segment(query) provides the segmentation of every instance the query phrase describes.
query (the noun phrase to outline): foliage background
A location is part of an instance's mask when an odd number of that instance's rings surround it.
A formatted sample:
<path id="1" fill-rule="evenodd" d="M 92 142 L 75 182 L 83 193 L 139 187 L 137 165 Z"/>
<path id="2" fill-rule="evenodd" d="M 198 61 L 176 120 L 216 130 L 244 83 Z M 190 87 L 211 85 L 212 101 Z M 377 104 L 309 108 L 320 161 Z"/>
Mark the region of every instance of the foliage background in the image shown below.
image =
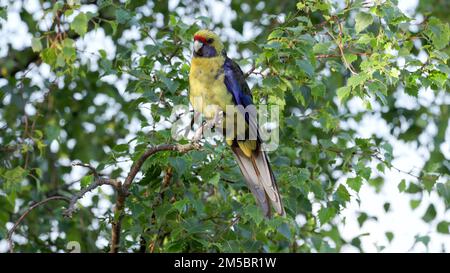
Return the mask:
<path id="1" fill-rule="evenodd" d="M 287 208 L 287 218 L 263 219 L 244 183 L 230 152 L 225 146 L 206 143 L 201 150 L 183 153 L 164 151 L 149 157 L 132 185 L 123 210 L 113 210 L 119 193 L 106 184 L 85 195 L 72 218 L 62 217 L 68 203 L 53 200 L 32 210 L 14 231 L 15 252 L 68 252 L 68 243 L 75 240 L 85 252 L 111 251 L 111 226 L 120 222 L 121 239 L 118 250 L 130 252 L 200 252 L 309 252 L 382 251 L 405 233 L 413 243 L 412 250 L 449 251 L 450 166 L 448 48 L 450 34 L 447 1 L 421 1 L 405 15 L 394 1 L 261 1 L 30 1 L 3 1 L 0 5 L 0 251 L 8 251 L 8 233 L 21 216 L 35 203 L 55 195 L 71 197 L 80 190 L 98 182 L 93 172 L 83 166 L 73 166 L 74 161 L 89 164 L 106 176 L 123 182 L 133 162 L 151 146 L 175 143 L 170 134 L 170 127 L 177 117 L 171 114 L 174 105 L 188 104 L 187 93 L 192 34 L 202 26 L 217 30 L 226 43 L 229 53 L 249 74 L 255 101 L 282 107 L 280 126 L 280 148 L 269 155 Z M 370 246 L 368 240 L 383 224 L 372 212 L 374 207 L 385 216 L 396 212 L 396 201 L 377 197 L 392 196 L 393 191 L 399 192 L 419 221 L 424 222 L 427 231 L 411 235 L 411 226 L 397 218 L 399 230 L 382 232 Z M 413 150 L 415 155 L 401 161 L 402 152 Z M 351 222 L 357 223 L 356 228 L 349 228 Z"/>

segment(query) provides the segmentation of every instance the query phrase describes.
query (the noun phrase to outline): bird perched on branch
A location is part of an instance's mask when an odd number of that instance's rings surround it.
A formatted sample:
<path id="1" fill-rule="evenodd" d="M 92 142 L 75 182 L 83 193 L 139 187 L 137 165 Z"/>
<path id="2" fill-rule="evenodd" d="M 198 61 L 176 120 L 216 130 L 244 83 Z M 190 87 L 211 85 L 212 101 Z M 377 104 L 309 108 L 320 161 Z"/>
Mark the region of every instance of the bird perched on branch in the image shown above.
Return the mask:
<path id="1" fill-rule="evenodd" d="M 227 143 L 231 148 L 242 173 L 251 191 L 256 198 L 266 218 L 271 216 L 271 206 L 273 206 L 276 212 L 281 215 L 285 213 L 280 194 L 266 152 L 261 149 L 261 143 L 260 132 L 256 121 L 256 117 L 254 109 L 251 92 L 246 82 L 244 74 L 238 65 L 226 55 L 223 43 L 215 33 L 209 30 L 200 30 L 194 36 L 193 54 L 189 76 L 190 90 L 190 101 L 195 111 L 203 113 L 207 119 L 214 119 L 219 111 L 223 111 L 224 115 L 222 126 L 227 132 L 225 139 Z M 235 110 L 233 114 L 228 113 L 230 109 Z M 239 126 L 239 122 L 245 123 L 243 127 Z"/>

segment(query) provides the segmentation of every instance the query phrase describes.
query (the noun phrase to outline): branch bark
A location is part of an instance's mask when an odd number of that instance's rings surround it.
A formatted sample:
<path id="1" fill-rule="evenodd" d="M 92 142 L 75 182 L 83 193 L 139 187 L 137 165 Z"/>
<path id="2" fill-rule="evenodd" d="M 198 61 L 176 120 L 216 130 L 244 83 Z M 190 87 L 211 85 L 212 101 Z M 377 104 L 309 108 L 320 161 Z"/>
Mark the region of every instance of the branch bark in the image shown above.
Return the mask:
<path id="1" fill-rule="evenodd" d="M 116 191 L 120 184 L 120 181 L 114 179 L 104 178 L 99 178 L 94 180 L 94 183 L 91 184 L 87 187 L 82 189 L 77 193 L 70 199 L 69 207 L 62 214 L 66 217 L 71 218 L 76 209 L 76 204 L 86 193 L 91 191 L 98 187 L 102 186 L 103 185 L 111 185 Z"/>
<path id="2" fill-rule="evenodd" d="M 129 189 L 134 179 L 144 163 L 149 157 L 159 152 L 166 151 L 176 151 L 181 153 L 185 153 L 193 150 L 197 150 L 201 147 L 196 137 L 193 142 L 188 144 L 180 145 L 182 144 L 163 144 L 151 147 L 145 152 L 141 156 L 138 160 L 134 162 L 131 168 L 129 173 L 126 178 L 124 183 L 119 185 L 117 193 L 118 194 L 114 210 L 114 214 L 115 218 L 112 223 L 111 237 L 110 248 L 110 253 L 116 253 L 119 251 L 121 230 L 121 223 L 124 216 L 124 211 L 125 203 L 126 199 L 129 194 Z"/>

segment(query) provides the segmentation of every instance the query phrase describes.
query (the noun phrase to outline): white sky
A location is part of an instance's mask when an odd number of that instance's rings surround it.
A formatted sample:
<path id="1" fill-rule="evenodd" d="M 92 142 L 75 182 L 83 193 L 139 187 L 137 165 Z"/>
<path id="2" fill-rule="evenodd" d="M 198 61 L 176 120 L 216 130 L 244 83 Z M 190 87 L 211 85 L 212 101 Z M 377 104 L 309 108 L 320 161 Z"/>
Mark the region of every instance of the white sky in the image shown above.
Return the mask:
<path id="1" fill-rule="evenodd" d="M 359 194 L 360 206 L 353 197 L 351 204 L 343 212 L 341 217 L 346 219 L 346 224 L 341 224 L 340 229 L 344 238 L 349 239 L 366 232 L 371 234 L 361 238 L 363 249 L 368 252 L 377 252 L 377 246 L 387 246 L 382 252 L 404 252 L 408 251 L 421 252 L 426 250 L 424 245 L 418 244 L 412 249 L 415 234 L 429 235 L 431 239 L 428 251 L 435 252 L 441 251 L 444 244 L 446 250 L 450 251 L 450 236 L 439 235 L 436 231 L 436 224 L 443 219 L 450 220 L 450 212 L 445 213 L 444 206 L 435 193 L 430 194 L 424 194 L 421 205 L 414 211 L 409 208 L 410 195 L 399 193 L 397 186 L 401 179 L 411 180 L 411 176 L 394 171 L 385 171 L 386 182 L 381 194 L 376 194 L 373 188 L 364 183 Z M 389 130 L 386 123 L 378 116 L 367 115 L 359 124 L 342 124 L 354 128 L 361 137 L 369 137 L 374 134 L 381 136 L 392 141 L 395 158 L 393 164 L 400 169 L 409 171 L 415 167 L 419 168 L 423 166 L 428 155 L 427 151 L 419 150 L 412 144 L 406 144 L 389 135 Z M 17 13 L 21 2 L 17 2 L 9 8 L 8 20 L 0 30 L 0 57 L 4 57 L 7 53 L 7 44 L 11 44 L 16 49 L 21 49 L 30 45 L 31 35 Z M 88 33 L 85 37 L 77 42 L 77 47 L 87 52 L 96 53 L 100 49 L 105 49 L 108 54 L 108 58 L 113 58 L 115 51 L 115 47 L 110 37 L 106 36 L 103 30 L 99 29 Z M 214 22 L 224 22 L 224 26 L 230 26 L 230 20 L 236 16 L 229 7 L 229 0 L 222 2 L 214 0 L 208 0 L 209 5 L 214 6 L 212 17 Z M 249 24 L 245 24 L 243 35 L 237 35 L 233 30 L 225 29 L 226 37 L 238 41 L 251 39 L 259 33 Z M 29 75 L 37 85 L 42 86 L 42 76 L 47 77 L 51 75 L 49 67 L 44 64 L 34 69 Z M 430 202 L 435 204 L 437 212 L 437 217 L 430 225 L 420 220 Z M 27 0 L 25 6 L 28 11 L 34 14 L 34 18 L 42 18 L 43 13 L 38 4 L 38 0 Z M 408 14 L 413 14 L 419 0 L 399 0 L 399 7 Z M 363 227 L 359 228 L 356 213 L 361 211 L 365 211 L 368 215 L 377 217 L 378 221 L 367 221 Z M 127 77 L 119 78 L 110 76 L 102 80 L 114 82 L 122 94 L 127 84 Z M 70 175 L 66 176 L 67 181 L 73 181 L 79 179 L 86 171 L 79 167 L 74 167 Z M 424 90 L 420 90 L 420 104 L 425 104 L 437 99 Z M 449 128 L 446 133 L 446 141 L 441 148 L 445 153 L 447 158 L 450 158 L 450 132 Z M 100 215 L 104 214 L 112 205 L 110 201 L 103 200 L 95 214 Z M 139 34 L 138 29 L 129 29 L 119 42 L 123 43 Z M 413 108 L 417 103 L 406 95 L 399 98 L 403 106 Z M 358 99 L 354 99 L 350 102 L 352 111 L 365 111 L 362 103 Z M 86 52 L 83 62 L 91 61 L 92 67 L 96 70 L 95 56 Z M 132 133 L 141 130 L 138 120 L 133 120 L 129 126 Z M 85 195 L 82 201 L 82 205 L 90 205 L 92 196 L 99 191 Z M 395 237 L 389 245 L 384 233 L 388 231 L 393 232 Z M 96 104 L 109 103 L 114 107 L 114 103 L 104 98 L 96 98 Z M 384 202 L 391 202 L 391 211 L 387 215 L 383 209 Z M 426 131 L 433 136 L 436 132 L 436 127 L 430 124 Z M 7 252 L 7 244 L 4 239 L 0 244 L 0 252 Z M 101 188 L 103 194 L 111 195 L 112 191 L 107 185 Z M 97 243 L 98 248 L 107 245 L 107 240 L 100 238 Z M 83 7 L 84 11 L 95 11 L 96 7 L 91 5 Z M 234 56 L 237 48 L 233 45 L 229 50 L 229 55 Z M 34 101 L 40 101 L 43 94 L 38 92 L 34 97 Z M 125 162 L 120 165 L 124 170 L 129 168 L 131 162 Z M 179 0 L 171 0 L 169 7 L 176 7 Z M 41 30 L 48 29 L 49 22 L 40 24 Z M 345 247 L 342 251 L 347 252 L 357 251 L 352 247 Z M 125 139 L 117 141 L 124 144 L 133 137 L 130 135 Z M 25 243 L 26 239 L 18 235 L 14 238 Z M 59 164 L 68 166 L 71 162 L 63 160 Z M 52 143 L 52 149 L 58 150 L 58 143 Z M 34 106 L 30 105 L 27 109 L 32 115 Z M 50 236 L 54 236 L 58 233 L 54 229 Z M 448 96 L 441 99 L 450 103 Z M 150 117 L 145 108 L 140 110 Z M 183 9 L 178 7 L 177 12 L 183 13 Z M 0 5 L 4 5 L 6 1 L 0 0 Z M 184 17 L 189 24 L 192 19 Z M 94 221 L 93 226 L 98 225 L 98 221 Z M 5 83 L 0 80 L 0 87 Z M 148 8 L 144 12 L 151 12 Z M 143 41 L 143 45 L 150 41 Z M 7 95 L 4 100 L 9 100 Z M 8 228 L 12 227 L 10 222 Z"/>

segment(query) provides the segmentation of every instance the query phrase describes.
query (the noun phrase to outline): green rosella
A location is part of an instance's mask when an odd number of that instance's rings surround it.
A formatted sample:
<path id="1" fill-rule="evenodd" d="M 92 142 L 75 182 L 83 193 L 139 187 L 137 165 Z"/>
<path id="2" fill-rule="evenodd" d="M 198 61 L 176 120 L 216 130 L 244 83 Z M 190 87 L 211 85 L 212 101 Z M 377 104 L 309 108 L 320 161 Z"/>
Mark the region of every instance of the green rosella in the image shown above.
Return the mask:
<path id="1" fill-rule="evenodd" d="M 190 89 L 190 101 L 195 111 L 203 113 L 207 119 L 213 119 L 219 110 L 225 112 L 228 106 L 237 109 L 233 122 L 244 119 L 246 138 L 242 138 L 239 129 L 232 135 L 226 135 L 225 140 L 232 150 L 242 173 L 251 191 L 256 198 L 266 217 L 271 217 L 271 204 L 279 215 L 284 215 L 284 209 L 279 191 L 266 152 L 261 149 L 261 139 L 255 116 L 241 111 L 245 107 L 253 106 L 251 91 L 246 82 L 244 74 L 238 65 L 234 61 L 227 57 L 223 44 L 219 38 L 214 32 L 207 30 L 200 30 L 194 36 L 194 48 L 189 77 Z M 229 124 L 224 120 L 223 127 L 236 126 L 236 124 Z M 257 137 L 250 137 L 254 131 Z M 227 112 L 224 116 L 228 117 Z"/>

